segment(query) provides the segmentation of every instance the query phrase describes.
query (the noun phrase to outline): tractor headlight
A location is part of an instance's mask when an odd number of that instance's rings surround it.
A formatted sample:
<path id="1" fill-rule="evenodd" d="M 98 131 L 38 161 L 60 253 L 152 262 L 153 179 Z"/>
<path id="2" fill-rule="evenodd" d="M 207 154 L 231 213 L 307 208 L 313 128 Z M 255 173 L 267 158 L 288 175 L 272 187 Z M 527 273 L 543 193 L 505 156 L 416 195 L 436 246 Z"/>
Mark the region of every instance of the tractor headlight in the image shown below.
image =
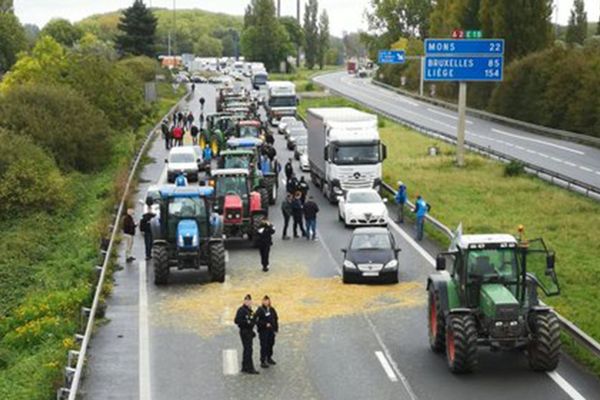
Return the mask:
<path id="1" fill-rule="evenodd" d="M 183 247 L 184 245 L 184 240 L 183 235 L 179 234 L 181 235 L 178 235 L 177 243 L 179 247 Z"/>
<path id="2" fill-rule="evenodd" d="M 343 266 L 346 268 L 351 269 L 357 269 L 355 264 L 352 262 L 348 260 L 344 260 Z"/>
<path id="3" fill-rule="evenodd" d="M 235 218 L 237 219 L 241 218 L 241 214 L 239 212 L 235 214 Z"/>
<path id="4" fill-rule="evenodd" d="M 398 261 L 395 259 L 394 259 L 385 264 L 384 269 L 392 269 L 397 268 L 398 264 Z"/>
<path id="5" fill-rule="evenodd" d="M 197 247 L 199 243 L 199 240 L 198 235 L 193 235 L 192 240 L 192 245 L 193 247 Z"/>

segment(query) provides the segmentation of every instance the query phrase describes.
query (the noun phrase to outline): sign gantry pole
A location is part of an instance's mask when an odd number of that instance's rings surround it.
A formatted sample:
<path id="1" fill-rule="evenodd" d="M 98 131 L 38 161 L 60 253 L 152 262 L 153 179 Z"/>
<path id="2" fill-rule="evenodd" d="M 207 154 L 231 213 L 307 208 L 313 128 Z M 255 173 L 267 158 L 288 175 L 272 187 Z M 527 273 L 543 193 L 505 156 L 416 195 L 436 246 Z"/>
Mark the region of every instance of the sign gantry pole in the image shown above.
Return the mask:
<path id="1" fill-rule="evenodd" d="M 467 83 L 462 81 L 459 84 L 458 114 L 457 141 L 457 164 L 460 168 L 465 166 L 465 139 L 466 117 L 467 93 Z"/>

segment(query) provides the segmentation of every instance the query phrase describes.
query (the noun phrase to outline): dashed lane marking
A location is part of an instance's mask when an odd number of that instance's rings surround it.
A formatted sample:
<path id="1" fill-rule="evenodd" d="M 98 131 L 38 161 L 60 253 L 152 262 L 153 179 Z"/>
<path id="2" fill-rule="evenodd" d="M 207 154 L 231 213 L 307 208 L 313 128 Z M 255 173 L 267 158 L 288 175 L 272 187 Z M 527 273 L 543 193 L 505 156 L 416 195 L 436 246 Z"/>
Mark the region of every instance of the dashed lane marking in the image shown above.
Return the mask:
<path id="1" fill-rule="evenodd" d="M 577 167 L 577 164 L 567 161 L 563 161 L 564 164 L 572 167 Z"/>
<path id="2" fill-rule="evenodd" d="M 562 159 L 555 157 L 551 157 L 552 160 L 557 162 L 562 163 L 563 161 Z"/>
<path id="3" fill-rule="evenodd" d="M 238 353 L 236 349 L 226 349 L 222 351 L 223 367 L 223 374 L 227 376 L 231 376 L 239 374 L 238 361 Z"/>
<path id="4" fill-rule="evenodd" d="M 494 128 L 490 129 L 496 133 L 515 138 L 526 141 L 528 141 L 556 148 L 574 153 L 580 155 L 585 155 L 585 153 L 581 151 L 573 149 L 568 147 L 547 142 L 542 140 L 526 137 L 520 135 L 514 134 Z"/>
<path id="5" fill-rule="evenodd" d="M 139 386 L 140 400 L 151 400 L 151 380 L 149 354 L 149 336 L 148 313 L 147 279 L 146 272 L 147 270 L 145 261 L 140 261 L 139 264 Z"/>
<path id="6" fill-rule="evenodd" d="M 382 351 L 375 351 L 376 356 L 383 368 L 390 381 L 395 382 L 399 381 L 393 370 L 390 364 Z"/>
<path id="7" fill-rule="evenodd" d="M 583 396 L 570 384 L 558 373 L 555 371 L 547 372 L 547 375 L 564 391 L 568 394 L 571 399 L 576 400 L 586 400 L 584 396 Z"/>
<path id="8" fill-rule="evenodd" d="M 427 110 L 435 114 L 442 116 L 458 121 L 459 117 L 451 114 L 448 114 L 432 108 L 427 108 Z M 474 123 L 470 120 L 466 120 L 466 124 L 472 125 Z"/>
<path id="9" fill-rule="evenodd" d="M 579 170 L 580 169 L 587 172 L 595 172 L 592 169 L 584 166 L 579 166 Z"/>

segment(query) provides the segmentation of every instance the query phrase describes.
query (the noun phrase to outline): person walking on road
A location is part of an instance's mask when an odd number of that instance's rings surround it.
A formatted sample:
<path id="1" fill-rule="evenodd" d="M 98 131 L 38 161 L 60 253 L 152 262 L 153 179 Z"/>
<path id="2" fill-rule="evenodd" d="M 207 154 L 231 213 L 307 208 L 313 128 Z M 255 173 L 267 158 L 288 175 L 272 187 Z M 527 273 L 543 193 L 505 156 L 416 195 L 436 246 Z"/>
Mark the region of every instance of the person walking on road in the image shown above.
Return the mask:
<path id="1" fill-rule="evenodd" d="M 238 308 L 234 321 L 234 323 L 238 326 L 243 349 L 242 367 L 241 372 L 249 374 L 260 374 L 255 368 L 253 362 L 253 340 L 256 335 L 254 331 L 254 328 L 256 321 L 254 313 L 252 309 L 252 299 L 250 294 L 247 294 L 244 298 L 242 306 Z"/>
<path id="2" fill-rule="evenodd" d="M 403 182 L 399 181 L 398 184 L 398 189 L 395 197 L 395 201 L 398 206 L 398 222 L 403 224 L 404 220 L 404 211 L 407 200 L 407 187 Z"/>
<path id="3" fill-rule="evenodd" d="M 167 118 L 162 121 L 161 128 L 162 136 L 165 142 L 165 149 L 168 150 L 171 148 L 171 132 L 169 128 L 168 122 Z"/>
<path id="4" fill-rule="evenodd" d="M 289 240 L 289 236 L 287 236 L 287 232 L 290 220 L 292 216 L 292 211 L 293 213 L 292 206 L 293 197 L 289 192 L 284 200 L 281 205 L 281 209 L 283 216 L 284 220 L 284 224 L 282 236 L 282 240 Z"/>
<path id="5" fill-rule="evenodd" d="M 415 203 L 415 207 L 414 212 L 416 215 L 416 229 L 417 231 L 416 238 L 418 241 L 422 241 L 424 236 L 424 228 L 425 218 L 431 207 L 422 197 L 421 195 L 418 195 Z"/>
<path id="6" fill-rule="evenodd" d="M 205 99 L 204 97 L 201 97 L 199 100 L 201 111 L 202 112 L 204 111 Z"/>
<path id="7" fill-rule="evenodd" d="M 293 194 L 291 195 L 295 195 L 298 190 L 298 181 L 294 174 L 292 174 L 291 178 L 288 179 L 286 184 L 286 188 L 287 192 Z"/>
<path id="8" fill-rule="evenodd" d="M 139 224 L 140 230 L 144 234 L 144 239 L 146 259 L 147 260 L 151 259 L 152 252 L 153 240 L 152 232 L 150 222 L 155 216 L 155 214 L 151 212 L 152 200 L 148 199 L 146 203 L 147 207 L 147 211 L 142 217 Z"/>
<path id="9" fill-rule="evenodd" d="M 314 201 L 313 196 L 310 196 L 308 200 L 304 205 L 303 209 L 306 226 L 306 234 L 307 240 L 316 240 L 317 213 L 320 211 L 318 205 Z"/>
<path id="10" fill-rule="evenodd" d="M 275 231 L 271 223 L 267 220 L 263 220 L 259 227 L 257 231 L 257 239 L 256 243 L 260 253 L 262 269 L 264 273 L 269 271 L 269 261 L 270 249 L 273 243 L 272 241 L 272 237 Z"/>
<path id="11" fill-rule="evenodd" d="M 306 199 L 309 188 L 308 184 L 305 180 L 304 176 L 302 176 L 299 181 L 296 188 L 301 194 L 301 200 L 302 204 L 305 204 Z"/>
<path id="12" fill-rule="evenodd" d="M 207 144 L 204 149 L 203 152 L 203 162 L 206 164 L 210 165 L 210 164 L 212 160 L 212 151 L 210 147 L 211 146 Z"/>
<path id="13" fill-rule="evenodd" d="M 186 119 L 186 128 L 189 130 L 191 130 L 191 128 L 195 119 L 193 115 L 192 111 L 190 111 L 187 116 Z"/>
<path id="14" fill-rule="evenodd" d="M 300 192 L 297 192 L 293 199 L 292 204 L 293 229 L 294 238 L 299 238 L 297 230 L 299 226 L 302 236 L 303 237 L 307 237 L 306 232 L 303 225 L 303 209 L 301 201 L 301 196 Z"/>
<path id="15" fill-rule="evenodd" d="M 133 218 L 134 213 L 133 209 L 129 208 L 126 214 L 123 219 L 123 224 L 122 228 L 123 232 L 123 236 L 125 241 L 125 248 L 126 262 L 130 263 L 136 259 L 132 255 L 132 251 L 136 225 Z"/>
<path id="16" fill-rule="evenodd" d="M 192 83 L 191 88 L 192 93 L 196 92 L 195 91 L 196 86 L 195 83 Z"/>
<path id="17" fill-rule="evenodd" d="M 172 132 L 174 142 L 174 146 L 183 146 L 183 129 L 182 127 L 179 123 L 173 130 L 173 134 Z"/>
<path id="18" fill-rule="evenodd" d="M 290 157 L 288 161 L 285 165 L 284 168 L 285 175 L 286 177 L 286 181 L 288 181 L 292 178 L 293 174 L 293 169 L 292 160 Z"/>
<path id="19" fill-rule="evenodd" d="M 256 310 L 256 318 L 260 344 L 260 354 L 261 368 L 268 368 L 272 365 L 276 365 L 276 363 L 273 359 L 273 349 L 275 342 L 275 338 L 278 331 L 278 316 L 275 308 L 271 306 L 271 301 L 268 295 L 265 295 L 262 301 L 262 305 Z"/>
<path id="20" fill-rule="evenodd" d="M 197 145 L 198 141 L 199 128 L 195 125 L 192 125 L 191 128 L 191 134 L 193 145 Z"/>

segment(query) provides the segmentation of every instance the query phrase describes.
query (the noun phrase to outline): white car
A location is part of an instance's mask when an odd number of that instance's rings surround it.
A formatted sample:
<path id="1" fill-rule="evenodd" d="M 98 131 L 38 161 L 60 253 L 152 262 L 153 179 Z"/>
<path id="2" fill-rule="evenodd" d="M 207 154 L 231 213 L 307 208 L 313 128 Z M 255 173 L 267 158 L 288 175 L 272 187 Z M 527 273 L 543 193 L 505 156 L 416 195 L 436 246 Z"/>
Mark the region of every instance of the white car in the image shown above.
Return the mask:
<path id="1" fill-rule="evenodd" d="M 300 169 L 304 172 L 309 172 L 310 170 L 310 166 L 309 161 L 308 154 L 304 153 L 300 156 L 299 164 L 300 162 Z"/>
<path id="2" fill-rule="evenodd" d="M 199 177 L 199 169 L 198 165 L 199 161 L 196 152 L 192 146 L 182 146 L 171 148 L 168 159 L 164 160 L 167 164 L 167 183 L 174 183 L 178 175 L 184 174 L 189 182 L 193 181 L 197 182 Z"/>
<path id="3" fill-rule="evenodd" d="M 278 127 L 278 133 L 280 134 L 284 134 L 286 128 L 289 123 L 293 123 L 298 120 L 294 117 L 290 116 L 285 116 L 280 119 L 280 121 Z"/>
<path id="4" fill-rule="evenodd" d="M 387 199 L 383 200 L 375 189 L 349 189 L 338 200 L 338 213 L 340 221 L 344 222 L 345 226 L 387 226 L 388 211 L 385 204 Z"/>

